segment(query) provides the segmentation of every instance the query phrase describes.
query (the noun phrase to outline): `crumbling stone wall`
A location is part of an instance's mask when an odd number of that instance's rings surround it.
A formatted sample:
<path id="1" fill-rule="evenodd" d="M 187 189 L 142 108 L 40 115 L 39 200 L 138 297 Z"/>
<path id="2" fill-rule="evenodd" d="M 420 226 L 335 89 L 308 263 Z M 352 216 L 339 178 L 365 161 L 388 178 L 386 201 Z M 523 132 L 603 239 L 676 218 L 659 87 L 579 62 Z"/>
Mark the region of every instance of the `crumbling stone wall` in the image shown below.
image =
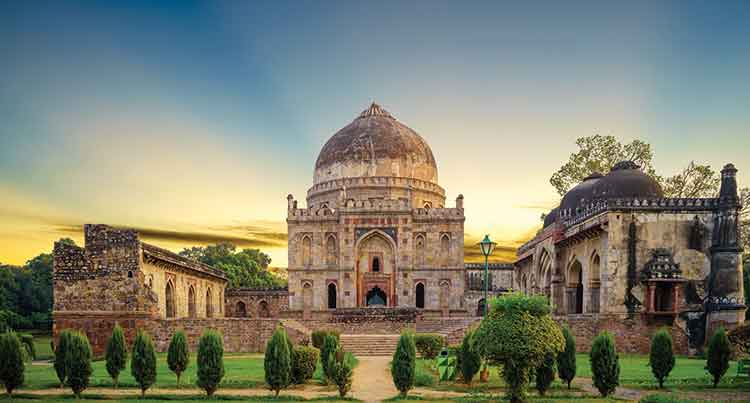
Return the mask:
<path id="1" fill-rule="evenodd" d="M 286 288 L 280 288 L 276 289 L 227 289 L 226 294 L 225 311 L 227 317 L 268 318 L 277 318 L 282 317 L 283 313 L 288 310 L 289 293 Z"/>

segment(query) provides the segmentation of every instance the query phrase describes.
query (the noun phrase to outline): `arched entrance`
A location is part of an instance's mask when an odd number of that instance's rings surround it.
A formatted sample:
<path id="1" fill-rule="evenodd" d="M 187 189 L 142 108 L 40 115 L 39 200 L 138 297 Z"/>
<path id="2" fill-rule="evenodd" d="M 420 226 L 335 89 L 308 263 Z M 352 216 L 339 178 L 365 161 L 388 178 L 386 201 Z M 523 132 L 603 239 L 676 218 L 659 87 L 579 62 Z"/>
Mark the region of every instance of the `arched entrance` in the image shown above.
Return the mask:
<path id="1" fill-rule="evenodd" d="M 206 294 L 206 317 L 209 318 L 213 317 L 213 301 L 211 288 L 208 288 Z"/>
<path id="2" fill-rule="evenodd" d="M 397 303 L 396 296 L 394 292 L 394 284 L 396 273 L 396 244 L 390 235 L 380 230 L 373 230 L 361 236 L 355 245 L 356 255 L 357 306 L 370 306 L 376 304 L 391 306 Z M 379 297 L 371 302 L 372 291 L 377 288 Z"/>
<path id="3" fill-rule="evenodd" d="M 387 306 L 387 297 L 386 293 L 377 286 L 376 286 L 369 290 L 366 296 L 367 306 Z"/>
<path id="4" fill-rule="evenodd" d="M 188 292 L 188 315 L 191 319 L 196 317 L 196 312 L 195 291 L 193 287 L 194 286 L 190 286 Z"/>
<path id="5" fill-rule="evenodd" d="M 235 312 L 235 316 L 238 317 L 247 317 L 247 315 L 246 306 L 244 302 L 240 301 L 238 301 L 236 305 Z"/>
<path id="6" fill-rule="evenodd" d="M 331 309 L 336 309 L 337 301 L 337 295 L 336 284 L 331 282 L 328 286 L 328 308 Z"/>
<path id="7" fill-rule="evenodd" d="M 425 306 L 425 288 L 424 284 L 420 282 L 416 286 L 415 294 L 416 300 L 416 307 L 419 308 L 424 308 Z"/>
<path id="8" fill-rule="evenodd" d="M 583 313 L 583 294 L 582 265 L 576 258 L 572 263 L 568 272 L 568 313 L 573 314 L 579 314 Z"/>
<path id="9" fill-rule="evenodd" d="M 270 317 L 270 314 L 268 304 L 266 301 L 262 301 L 259 303 L 258 312 L 258 317 L 262 318 L 266 318 Z"/>
<path id="10" fill-rule="evenodd" d="M 167 282 L 165 293 L 165 301 L 166 303 L 165 308 L 166 318 L 172 318 L 176 316 L 176 310 L 174 296 L 174 287 L 171 280 Z"/>

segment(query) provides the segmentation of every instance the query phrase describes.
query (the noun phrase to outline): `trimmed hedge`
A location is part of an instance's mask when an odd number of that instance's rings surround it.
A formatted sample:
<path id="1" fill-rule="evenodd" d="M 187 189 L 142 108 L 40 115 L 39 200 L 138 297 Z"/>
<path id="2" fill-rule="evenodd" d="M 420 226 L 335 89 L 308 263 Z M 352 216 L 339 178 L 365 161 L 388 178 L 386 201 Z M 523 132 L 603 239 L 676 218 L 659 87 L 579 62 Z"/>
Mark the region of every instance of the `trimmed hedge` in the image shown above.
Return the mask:
<path id="1" fill-rule="evenodd" d="M 409 390 L 413 388 L 415 380 L 416 366 L 416 349 L 413 334 L 405 332 L 400 335 L 396 351 L 394 353 L 391 366 L 391 373 L 394 384 L 400 392 L 401 397 L 406 397 Z"/>
<path id="2" fill-rule="evenodd" d="M 216 390 L 224 375 L 224 369 L 223 354 L 224 352 L 222 335 L 216 330 L 205 330 L 199 341 L 197 359 L 197 385 L 206 391 L 208 397 L 211 397 Z"/>
<path id="3" fill-rule="evenodd" d="M 595 386 L 603 397 L 606 397 L 614 392 L 619 383 L 619 376 L 620 372 L 619 357 L 616 351 L 614 339 L 611 334 L 605 331 L 601 333 L 594 339 L 590 352 L 590 362 L 593 381 Z"/>
<path id="4" fill-rule="evenodd" d="M 167 361 L 169 369 L 176 374 L 177 382 L 179 388 L 181 374 L 185 371 L 189 363 L 189 359 L 190 353 L 188 347 L 186 334 L 181 330 L 176 331 L 171 340 L 168 348 Z"/>
<path id="5" fill-rule="evenodd" d="M 295 346 L 292 351 L 291 373 L 292 383 L 297 384 L 304 384 L 313 377 L 319 357 L 320 351 L 314 347 L 302 346 Z"/>
<path id="6" fill-rule="evenodd" d="M 663 388 L 664 381 L 674 367 L 675 363 L 675 358 L 673 353 L 671 336 L 666 329 L 661 329 L 654 334 L 651 345 L 649 357 L 649 365 L 655 378 L 656 378 L 659 384 L 659 388 Z"/>
<path id="7" fill-rule="evenodd" d="M 291 354 L 289 350 L 289 343 L 287 334 L 282 327 L 277 327 L 267 344 L 264 357 L 264 370 L 266 383 L 277 397 L 281 389 L 285 388 L 290 384 L 291 376 Z"/>
<path id="8" fill-rule="evenodd" d="M 69 340 L 68 365 L 67 381 L 77 398 L 80 398 L 81 392 L 89 386 L 90 377 L 93 372 L 91 364 L 92 352 L 88 339 L 84 333 L 74 333 Z"/>
<path id="9" fill-rule="evenodd" d="M 141 390 L 141 395 L 145 397 L 145 391 L 155 383 L 156 379 L 156 356 L 151 339 L 144 331 L 138 331 L 132 349 L 131 370 L 131 374 L 138 384 Z"/>
<path id="10" fill-rule="evenodd" d="M 107 343 L 105 356 L 106 362 L 106 368 L 108 373 L 113 380 L 114 386 L 116 389 L 118 385 L 119 373 L 126 368 L 128 353 L 122 328 L 117 323 L 114 328 L 111 336 Z"/>
<path id="11" fill-rule="evenodd" d="M 428 359 L 435 359 L 442 349 L 445 343 L 443 336 L 439 334 L 427 333 L 417 333 L 414 338 L 416 349 L 423 358 Z"/>

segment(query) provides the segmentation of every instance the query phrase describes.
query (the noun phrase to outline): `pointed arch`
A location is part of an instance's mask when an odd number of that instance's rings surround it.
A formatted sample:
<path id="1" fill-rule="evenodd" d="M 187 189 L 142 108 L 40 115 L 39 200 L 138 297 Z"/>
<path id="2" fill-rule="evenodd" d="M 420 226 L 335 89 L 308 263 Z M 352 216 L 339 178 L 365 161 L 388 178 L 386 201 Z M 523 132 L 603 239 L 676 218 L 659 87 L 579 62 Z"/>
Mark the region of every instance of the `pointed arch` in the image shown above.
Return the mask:
<path id="1" fill-rule="evenodd" d="M 206 317 L 208 318 L 212 318 L 214 314 L 213 301 L 213 296 L 212 292 L 211 287 L 208 287 L 206 293 Z"/>
<path id="2" fill-rule="evenodd" d="M 246 305 L 243 301 L 239 301 L 236 303 L 235 310 L 235 316 L 238 317 L 247 317 L 247 312 Z"/>
<path id="3" fill-rule="evenodd" d="M 269 318 L 270 316 L 270 312 L 268 304 L 265 300 L 262 300 L 258 305 L 258 317 L 261 318 Z"/>
<path id="4" fill-rule="evenodd" d="M 190 285 L 188 291 L 188 317 L 193 318 L 197 317 L 196 306 L 196 295 L 193 285 Z"/>
<path id="5" fill-rule="evenodd" d="M 425 308 L 425 286 L 423 282 L 419 282 L 416 284 L 415 291 L 415 302 L 416 308 L 421 308 L 421 309 Z"/>
<path id="6" fill-rule="evenodd" d="M 329 265 L 336 265 L 338 258 L 336 237 L 334 234 L 330 234 L 327 238 L 326 243 L 326 263 Z"/>
<path id="7" fill-rule="evenodd" d="M 167 318 L 174 318 L 176 315 L 175 297 L 175 293 L 174 286 L 171 279 L 167 281 L 165 289 L 165 313 Z"/>
<path id="8" fill-rule="evenodd" d="M 600 313 L 600 306 L 601 268 L 601 258 L 596 250 L 592 254 L 589 266 L 589 277 L 590 299 L 588 311 L 591 313 Z"/>
<path id="9" fill-rule="evenodd" d="M 571 262 L 567 271 L 566 280 L 567 278 L 568 292 L 568 313 L 573 314 L 578 314 L 583 313 L 583 269 L 582 265 L 578 259 L 574 257 Z"/>
<path id="10" fill-rule="evenodd" d="M 312 265 L 312 241 L 310 235 L 305 235 L 302 239 L 302 265 L 306 267 Z"/>
<path id="11" fill-rule="evenodd" d="M 337 288 L 335 282 L 330 282 L 332 283 L 329 283 L 327 288 L 328 296 L 328 309 L 336 309 L 337 307 Z"/>
<path id="12" fill-rule="evenodd" d="M 425 263 L 425 256 L 426 242 L 424 234 L 417 234 L 415 237 L 415 243 L 414 241 L 415 249 L 415 262 L 417 267 L 422 267 Z"/>

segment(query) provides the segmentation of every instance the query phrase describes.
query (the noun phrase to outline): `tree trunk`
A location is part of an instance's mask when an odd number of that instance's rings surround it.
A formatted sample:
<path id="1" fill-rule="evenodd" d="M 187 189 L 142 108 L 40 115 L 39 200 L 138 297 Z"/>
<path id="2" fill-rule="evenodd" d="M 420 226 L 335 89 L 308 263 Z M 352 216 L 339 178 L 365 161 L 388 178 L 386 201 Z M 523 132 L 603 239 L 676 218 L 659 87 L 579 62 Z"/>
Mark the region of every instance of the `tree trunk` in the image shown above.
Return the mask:
<path id="1" fill-rule="evenodd" d="M 118 376 L 115 376 L 113 380 L 114 380 L 114 388 L 117 389 L 118 385 Z"/>
<path id="2" fill-rule="evenodd" d="M 180 379 L 181 373 L 178 372 L 176 375 L 177 375 L 177 387 L 179 390 L 180 386 Z"/>

